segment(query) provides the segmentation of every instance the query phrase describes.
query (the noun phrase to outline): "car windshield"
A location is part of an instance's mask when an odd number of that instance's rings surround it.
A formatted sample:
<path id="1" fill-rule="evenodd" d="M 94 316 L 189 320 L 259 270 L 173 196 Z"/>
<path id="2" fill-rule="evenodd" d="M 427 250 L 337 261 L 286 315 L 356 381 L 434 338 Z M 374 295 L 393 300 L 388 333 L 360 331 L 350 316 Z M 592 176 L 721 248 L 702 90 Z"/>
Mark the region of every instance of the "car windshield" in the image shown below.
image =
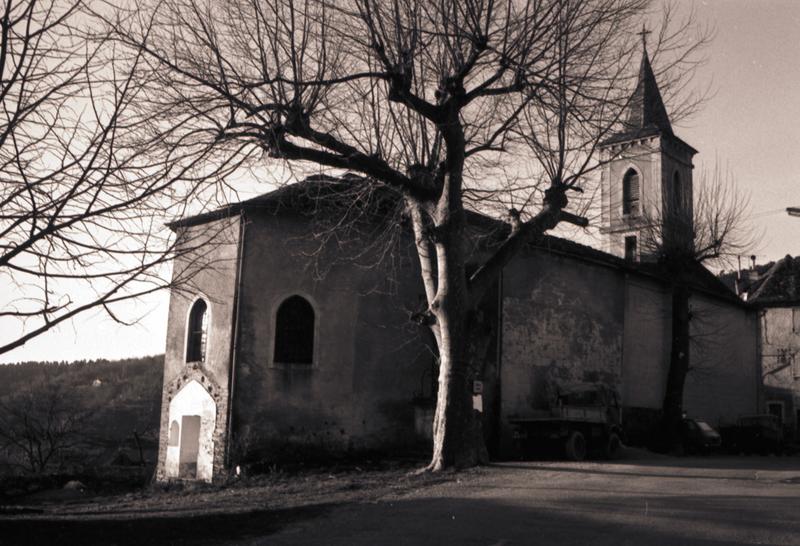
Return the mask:
<path id="1" fill-rule="evenodd" d="M 705 422 L 703 421 L 696 421 L 698 427 L 702 430 L 706 432 L 713 432 L 713 428 Z"/>

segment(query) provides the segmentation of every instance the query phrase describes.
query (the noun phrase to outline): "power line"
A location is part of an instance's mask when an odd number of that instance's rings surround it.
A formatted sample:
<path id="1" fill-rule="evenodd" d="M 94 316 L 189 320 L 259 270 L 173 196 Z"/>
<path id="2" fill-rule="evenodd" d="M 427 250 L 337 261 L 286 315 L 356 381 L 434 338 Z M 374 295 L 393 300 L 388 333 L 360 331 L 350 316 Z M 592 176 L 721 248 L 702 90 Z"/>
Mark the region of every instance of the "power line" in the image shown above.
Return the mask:
<path id="1" fill-rule="evenodd" d="M 787 209 L 785 208 L 774 209 L 750 214 L 748 217 L 753 218 L 769 216 L 786 213 Z"/>

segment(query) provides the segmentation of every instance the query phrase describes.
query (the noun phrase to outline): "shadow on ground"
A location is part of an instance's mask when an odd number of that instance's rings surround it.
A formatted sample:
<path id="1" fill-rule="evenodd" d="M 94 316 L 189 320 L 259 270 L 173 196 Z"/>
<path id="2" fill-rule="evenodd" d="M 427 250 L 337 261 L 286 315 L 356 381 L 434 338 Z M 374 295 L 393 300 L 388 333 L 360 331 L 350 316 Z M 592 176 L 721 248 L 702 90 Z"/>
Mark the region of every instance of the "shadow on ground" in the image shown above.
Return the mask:
<path id="1" fill-rule="evenodd" d="M 287 528 L 277 535 L 247 543 L 254 545 L 300 545 L 309 546 L 364 545 L 403 546 L 407 545 L 440 546 L 448 544 L 494 546 L 531 545 L 583 546 L 590 544 L 594 546 L 731 546 L 755 544 L 798 545 L 800 524 L 784 516 L 798 508 L 796 501 L 790 508 L 785 497 L 760 498 L 747 509 L 741 498 L 716 495 L 624 498 L 603 496 L 579 500 L 581 496 L 567 493 L 564 500 L 536 505 L 536 499 L 437 498 L 351 506 L 328 517 L 308 522 L 295 529 Z"/>
<path id="2" fill-rule="evenodd" d="M 203 515 L 176 517 L 97 518 L 69 519 L 22 519 L 0 520 L 0 546 L 25 545 L 68 544 L 121 546 L 138 545 L 187 545 L 219 544 L 229 541 L 242 541 L 270 535 L 284 527 L 303 519 L 319 517 L 331 509 L 333 505 L 314 505 L 292 509 L 254 511 L 244 513 Z"/>

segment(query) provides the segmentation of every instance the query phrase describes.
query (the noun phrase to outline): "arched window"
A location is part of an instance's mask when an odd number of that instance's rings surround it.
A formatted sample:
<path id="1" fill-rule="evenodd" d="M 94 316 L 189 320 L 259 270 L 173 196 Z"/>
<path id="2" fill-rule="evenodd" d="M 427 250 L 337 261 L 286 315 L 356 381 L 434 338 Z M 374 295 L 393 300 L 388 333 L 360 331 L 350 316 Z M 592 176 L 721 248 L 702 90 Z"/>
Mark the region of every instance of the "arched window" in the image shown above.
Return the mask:
<path id="1" fill-rule="evenodd" d="M 671 196 L 671 202 L 670 204 L 676 212 L 680 210 L 682 206 L 683 202 L 683 191 L 681 179 L 678 171 L 674 171 Z"/>
<path id="2" fill-rule="evenodd" d="M 288 298 L 281 303 L 277 311 L 275 333 L 274 362 L 288 364 L 313 364 L 313 355 L 315 316 L 313 308 L 309 302 L 300 296 L 295 295 Z"/>
<path id="3" fill-rule="evenodd" d="M 180 429 L 177 421 L 173 420 L 170 427 L 169 431 L 168 442 L 168 446 L 178 446 L 179 444 Z"/>
<path id="4" fill-rule="evenodd" d="M 623 180 L 623 214 L 637 216 L 640 211 L 640 178 L 638 173 L 632 168 L 625 173 Z"/>
<path id="5" fill-rule="evenodd" d="M 193 305 L 189 317 L 186 357 L 186 362 L 201 362 L 205 360 L 207 340 L 207 303 L 202 299 L 198 299 Z"/>

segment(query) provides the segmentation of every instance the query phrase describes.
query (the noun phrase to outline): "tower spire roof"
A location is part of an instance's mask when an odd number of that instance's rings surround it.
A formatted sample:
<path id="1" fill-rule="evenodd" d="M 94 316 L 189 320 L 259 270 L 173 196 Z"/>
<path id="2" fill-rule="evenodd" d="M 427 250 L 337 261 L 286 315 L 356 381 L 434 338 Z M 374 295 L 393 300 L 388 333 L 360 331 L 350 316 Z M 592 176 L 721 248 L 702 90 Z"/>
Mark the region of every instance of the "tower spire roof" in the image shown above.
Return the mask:
<path id="1" fill-rule="evenodd" d="M 637 33 L 642 38 L 642 55 L 636 87 L 620 117 L 622 121 L 619 130 L 608 137 L 601 145 L 612 145 L 620 143 L 658 135 L 665 137 L 686 147 L 693 154 L 698 152 L 674 134 L 667 110 L 660 92 L 647 50 L 647 35 L 651 33 L 643 24 L 641 32 Z"/>
<path id="2" fill-rule="evenodd" d="M 661 132 L 669 135 L 673 135 L 672 129 L 668 114 L 658 87 L 646 47 L 646 34 L 650 31 L 642 30 L 643 53 L 638 76 L 637 85 L 633 94 L 628 104 L 625 119 L 625 132 L 637 132 L 648 129 L 657 129 Z"/>

